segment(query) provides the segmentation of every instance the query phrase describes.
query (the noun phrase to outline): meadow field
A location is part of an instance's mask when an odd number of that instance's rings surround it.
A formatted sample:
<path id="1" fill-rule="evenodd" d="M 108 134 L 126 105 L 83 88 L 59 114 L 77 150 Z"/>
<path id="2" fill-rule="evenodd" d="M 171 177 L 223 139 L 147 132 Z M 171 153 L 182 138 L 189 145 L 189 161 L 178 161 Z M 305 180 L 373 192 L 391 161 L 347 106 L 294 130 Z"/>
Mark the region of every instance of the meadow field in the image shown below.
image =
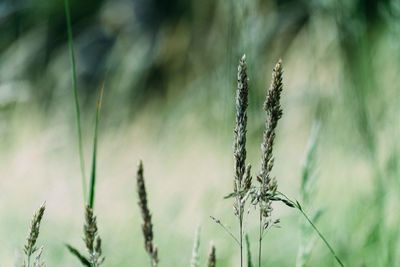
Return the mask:
<path id="1" fill-rule="evenodd" d="M 400 5 L 396 0 L 306 1 L 280 0 L 173 0 L 29 1 L 1 0 L 0 9 L 0 266 L 40 266 L 38 255 L 45 266 L 134 266 L 303 267 L 307 266 L 390 267 L 400 266 L 400 124 Z M 86 259 L 80 260 L 66 246 L 72 245 Z M 44 202 L 45 208 L 32 217 Z M 215 264 L 210 248 L 215 247 Z M 260 230 L 263 237 L 259 251 Z"/>

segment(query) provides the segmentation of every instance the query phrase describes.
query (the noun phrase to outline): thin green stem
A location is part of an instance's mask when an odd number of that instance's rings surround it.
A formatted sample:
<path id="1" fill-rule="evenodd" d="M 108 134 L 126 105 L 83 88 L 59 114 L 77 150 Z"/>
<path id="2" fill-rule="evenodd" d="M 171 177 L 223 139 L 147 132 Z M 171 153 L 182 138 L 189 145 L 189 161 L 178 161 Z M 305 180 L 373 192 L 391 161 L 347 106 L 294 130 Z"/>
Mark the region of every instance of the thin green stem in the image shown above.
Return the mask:
<path id="1" fill-rule="evenodd" d="M 345 267 L 345 266 L 341 260 L 337 255 L 333 248 L 324 236 L 319 230 L 309 217 L 303 210 L 303 209 L 298 201 L 293 201 L 284 194 L 282 192 L 278 192 L 279 196 L 280 195 L 285 199 L 280 199 L 281 201 L 287 205 L 300 211 L 301 213 L 316 232 L 321 239 L 325 244 L 329 250 L 330 252 L 341 267 Z"/>
<path id="2" fill-rule="evenodd" d="M 85 174 L 85 166 L 83 148 L 82 140 L 81 119 L 81 115 L 79 103 L 79 96 L 78 94 L 77 83 L 76 66 L 74 49 L 73 42 L 72 26 L 69 0 L 64 0 L 65 8 L 65 13 L 67 22 L 68 42 L 70 56 L 72 81 L 73 83 L 72 88 L 74 96 L 75 107 L 76 119 L 77 132 L 78 140 L 78 145 L 80 161 L 81 176 L 82 182 L 83 199 L 86 200 L 87 188 Z"/>
<path id="3" fill-rule="evenodd" d="M 299 210 L 309 223 L 323 241 L 330 251 L 331 253 L 334 257 L 341 267 L 344 267 L 344 265 L 340 259 L 337 255 L 333 248 L 324 236 L 319 230 L 316 226 L 308 216 L 301 208 L 296 208 Z"/>
<path id="4" fill-rule="evenodd" d="M 218 219 L 212 216 L 209 217 L 213 220 L 213 221 L 219 225 L 224 229 L 226 233 L 230 235 L 239 246 L 240 246 L 240 243 L 236 236 Z"/>
<path id="5" fill-rule="evenodd" d="M 262 245 L 263 232 L 262 217 L 262 213 L 260 209 L 259 227 L 259 240 L 258 257 L 258 266 L 261 267 L 261 263 Z"/>
<path id="6" fill-rule="evenodd" d="M 88 203 L 90 208 L 93 209 L 94 207 L 95 192 L 96 180 L 96 175 L 97 153 L 97 148 L 98 132 L 98 128 L 100 117 L 100 113 L 101 107 L 104 88 L 104 84 L 103 84 L 97 101 L 96 110 L 95 124 L 94 131 L 93 145 L 92 164 L 91 175 L 89 187 L 90 191 L 89 192 L 89 196 Z"/>
<path id="7" fill-rule="evenodd" d="M 243 218 L 241 217 L 240 220 L 239 226 L 240 230 L 240 240 L 239 238 L 240 244 L 240 266 L 243 267 Z M 241 215 L 240 216 L 243 216 Z"/>

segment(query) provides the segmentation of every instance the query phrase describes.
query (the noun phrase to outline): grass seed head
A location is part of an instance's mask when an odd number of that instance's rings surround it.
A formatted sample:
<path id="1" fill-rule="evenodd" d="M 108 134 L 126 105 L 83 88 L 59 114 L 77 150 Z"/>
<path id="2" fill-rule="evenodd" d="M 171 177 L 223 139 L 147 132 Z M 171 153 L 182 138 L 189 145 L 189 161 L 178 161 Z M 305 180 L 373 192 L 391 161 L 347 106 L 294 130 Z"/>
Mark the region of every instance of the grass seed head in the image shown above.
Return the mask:
<path id="1" fill-rule="evenodd" d="M 42 219 L 44 214 L 45 208 L 45 203 L 43 203 L 40 208 L 36 211 L 31 221 L 31 223 L 29 233 L 24 248 L 25 256 L 30 257 L 36 250 L 37 252 L 36 243 L 39 235 L 40 225 Z"/>
<path id="2" fill-rule="evenodd" d="M 248 186 L 249 178 L 248 172 L 250 168 L 246 166 L 246 145 L 247 123 L 248 92 L 248 81 L 246 57 L 243 55 L 239 62 L 238 70 L 236 100 L 236 123 L 234 131 L 234 155 L 235 165 L 234 188 L 234 192 L 236 195 L 236 201 L 234 205 L 235 214 L 240 217 L 242 213 L 241 196 L 245 186 Z M 247 181 L 243 181 L 247 178 Z"/>
<path id="3" fill-rule="evenodd" d="M 138 166 L 137 175 L 137 189 L 139 200 L 138 204 L 141 210 L 142 218 L 143 219 L 142 230 L 145 242 L 145 249 L 151 258 L 152 266 L 157 266 L 158 262 L 158 252 L 156 247 L 153 242 L 153 227 L 151 215 L 150 211 L 148 207 L 147 194 L 146 190 L 144 177 L 143 172 L 143 165 L 141 161 Z"/>
<path id="4" fill-rule="evenodd" d="M 97 220 L 94 214 L 93 209 L 86 205 L 85 214 L 84 235 L 84 239 L 87 250 L 89 254 L 89 260 L 90 264 L 94 267 L 98 267 L 103 263 L 105 259 L 102 255 L 102 250 L 101 246 L 102 244 L 100 236 L 98 235 Z"/>
<path id="5" fill-rule="evenodd" d="M 84 235 L 84 239 L 86 246 L 87 249 L 90 254 L 94 252 L 94 244 L 97 234 L 97 230 L 98 232 L 97 226 L 96 217 L 95 217 L 92 209 L 88 206 L 86 206 L 85 213 Z"/>
<path id="6" fill-rule="evenodd" d="M 276 128 L 279 121 L 283 114 L 280 102 L 283 85 L 282 81 L 283 77 L 282 61 L 280 59 L 273 69 L 271 85 L 267 93 L 264 108 L 267 114 L 265 129 L 263 135 L 263 141 L 261 147 L 262 152 L 261 171 L 258 179 L 261 183 L 260 198 L 260 207 L 264 217 L 269 217 L 272 210 L 271 205 L 271 199 L 275 194 L 277 190 L 277 183 L 275 177 L 270 176 L 274 164 L 273 149 L 276 133 Z"/>

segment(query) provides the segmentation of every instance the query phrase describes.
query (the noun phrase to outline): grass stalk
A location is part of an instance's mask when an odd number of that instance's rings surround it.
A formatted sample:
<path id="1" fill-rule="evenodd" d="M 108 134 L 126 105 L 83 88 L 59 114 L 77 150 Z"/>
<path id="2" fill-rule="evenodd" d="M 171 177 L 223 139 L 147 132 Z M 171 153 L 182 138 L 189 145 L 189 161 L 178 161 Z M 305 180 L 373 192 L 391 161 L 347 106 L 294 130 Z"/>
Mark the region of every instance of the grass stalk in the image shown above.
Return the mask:
<path id="1" fill-rule="evenodd" d="M 70 10 L 70 5 L 69 0 L 64 0 L 65 13 L 67 22 L 68 44 L 70 57 L 71 69 L 72 85 L 72 89 L 74 97 L 75 109 L 76 120 L 77 132 L 78 144 L 80 163 L 81 177 L 83 196 L 83 200 L 86 200 L 87 189 L 85 173 L 86 173 L 85 168 L 85 163 L 84 158 L 82 137 L 81 122 L 81 113 L 80 108 L 77 82 L 76 65 L 74 49 L 73 40 L 72 26 Z"/>
<path id="2" fill-rule="evenodd" d="M 248 81 L 246 57 L 243 55 L 239 62 L 237 80 L 236 107 L 236 123 L 234 133 L 234 153 L 235 165 L 234 188 L 235 201 L 234 204 L 235 215 L 237 216 L 239 223 L 239 238 L 240 260 L 240 266 L 243 267 L 243 219 L 244 209 L 247 193 L 250 189 L 251 185 L 250 166 L 246 166 L 246 145 L 247 123 L 248 92 Z"/>
<path id="3" fill-rule="evenodd" d="M 320 238 L 325 244 L 330 252 L 337 262 L 341 267 L 345 267 L 345 266 L 335 251 L 332 246 L 310 218 L 304 211 L 302 207 L 298 201 L 294 201 L 289 198 L 284 194 L 281 192 L 277 192 L 279 196 L 273 200 L 281 201 L 289 207 L 297 209 L 307 221 Z"/>
<path id="4" fill-rule="evenodd" d="M 103 96 L 104 88 L 104 83 L 101 88 L 97 102 L 96 109 L 95 125 L 94 130 L 93 146 L 92 163 L 91 175 L 90 179 L 89 190 L 89 195 L 88 204 L 91 209 L 95 208 L 94 207 L 95 193 L 96 179 L 97 149 L 98 133 L 98 129 L 100 118 L 100 114 Z"/>
<path id="5" fill-rule="evenodd" d="M 212 216 L 209 217 L 217 224 L 229 235 L 230 235 L 230 236 L 240 247 L 240 243 L 237 237 L 233 234 L 231 230 L 218 219 Z"/>
<path id="6" fill-rule="evenodd" d="M 245 240 L 246 240 L 247 254 L 247 267 L 253 267 L 251 252 L 249 237 L 246 233 Z"/>
<path id="7" fill-rule="evenodd" d="M 330 252 L 334 257 L 338 264 L 342 267 L 344 267 L 344 265 L 340 258 L 339 258 L 337 254 L 333 248 L 322 233 L 319 230 L 313 222 L 309 217 L 303 210 L 302 208 L 297 208 L 308 222 L 311 226 L 316 232 L 321 239 L 325 244 L 329 250 Z"/>
<path id="8" fill-rule="evenodd" d="M 312 199 L 311 199 L 314 195 L 314 189 L 318 175 L 316 173 L 316 156 L 319 133 L 320 125 L 319 121 L 315 121 L 312 128 L 308 143 L 304 161 L 301 174 L 300 195 L 301 201 L 304 205 L 308 206 L 312 204 Z M 307 223 L 302 221 L 300 225 L 301 240 L 299 246 L 296 261 L 296 267 L 305 267 L 307 262 L 311 255 L 311 252 L 315 242 L 315 236 L 312 236 L 313 230 Z M 320 217 L 322 213 L 322 209 L 316 209 L 311 212 L 310 217 L 312 221 L 316 223 Z"/>
<path id="9" fill-rule="evenodd" d="M 262 241 L 265 229 L 266 229 L 275 224 L 275 222 L 271 221 L 272 205 L 272 199 L 275 195 L 277 190 L 277 183 L 275 177 L 272 176 L 271 172 L 273 168 L 274 164 L 273 148 L 276 134 L 276 129 L 278 122 L 282 116 L 283 112 L 280 103 L 281 94 L 283 89 L 283 85 L 282 81 L 283 77 L 282 61 L 280 59 L 273 69 L 271 84 L 267 92 L 264 104 L 264 109 L 267 116 L 265 124 L 265 129 L 263 133 L 263 141 L 261 147 L 262 152 L 261 169 L 259 176 L 257 177 L 260 184 L 257 202 L 259 206 L 259 231 L 258 266 L 261 267 L 262 255 Z"/>

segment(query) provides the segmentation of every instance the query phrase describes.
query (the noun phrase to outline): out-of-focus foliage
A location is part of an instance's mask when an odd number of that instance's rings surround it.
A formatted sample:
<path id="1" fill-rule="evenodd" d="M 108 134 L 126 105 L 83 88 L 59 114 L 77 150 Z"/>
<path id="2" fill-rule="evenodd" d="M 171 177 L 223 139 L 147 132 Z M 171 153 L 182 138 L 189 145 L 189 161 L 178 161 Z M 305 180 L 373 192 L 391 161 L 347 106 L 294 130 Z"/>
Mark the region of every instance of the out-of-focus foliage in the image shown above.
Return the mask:
<path id="1" fill-rule="evenodd" d="M 330 1 L 326 0 L 302 1 L 285 0 L 273 1 L 212 1 L 156 0 L 71 1 L 73 25 L 78 61 L 79 84 L 82 94 L 91 97 L 103 79 L 114 94 L 113 99 L 130 110 L 157 96 L 164 96 L 170 92 L 178 94 L 188 90 L 195 81 L 212 79 L 215 73 L 221 73 L 218 77 L 226 82 L 234 77 L 235 63 L 240 54 L 247 53 L 254 62 L 267 62 L 279 56 L 284 57 L 297 38 L 309 38 L 311 42 L 334 35 L 340 51 L 335 51 L 343 64 L 343 69 L 353 85 L 350 96 L 367 93 L 373 97 L 373 83 L 365 78 L 374 78 L 363 73 L 371 73 L 374 48 L 396 25 L 399 12 L 396 1 L 384 0 Z M 66 57 L 66 29 L 63 5 L 58 1 L 20 1 L 4 0 L 0 6 L 0 27 L 1 81 L 2 87 L 18 88 L 16 95 L 29 95 L 29 99 L 40 101 L 45 108 L 55 102 L 51 99 L 65 96 L 65 90 L 69 85 L 66 79 L 69 66 Z M 362 97 L 356 103 L 361 117 L 364 111 Z M 255 78 L 254 83 L 261 89 L 264 85 Z M 326 36 L 315 36 L 315 32 L 322 30 Z M 367 123 L 362 123 L 363 130 L 368 131 Z M 228 90 L 224 87 L 211 90 Z"/>
<path id="2" fill-rule="evenodd" d="M 127 210 L 114 208 L 115 202 L 132 208 L 126 196 L 130 194 L 122 178 L 131 175 L 127 169 L 119 169 L 124 175 L 116 175 L 116 167 L 133 165 L 131 156 L 152 158 L 150 168 L 162 178 L 153 181 L 155 213 L 168 218 L 160 224 L 164 230 L 157 232 L 162 261 L 173 264 L 184 258 L 174 249 L 187 247 L 189 257 L 192 228 L 182 218 L 187 210 L 174 197 L 186 194 L 188 203 L 197 194 L 204 195 L 204 203 L 187 207 L 207 206 L 207 217 L 217 198 L 230 188 L 231 164 L 227 169 L 219 167 L 229 160 L 234 116 L 234 95 L 238 60 L 244 52 L 248 60 L 250 87 L 249 145 L 258 148 L 264 120 L 261 109 L 273 64 L 282 57 L 284 66 L 283 119 L 277 134 L 276 171 L 280 188 L 296 188 L 296 152 L 301 151 L 311 123 L 316 117 L 321 123 L 318 163 L 319 178 L 315 206 L 325 211 L 319 222 L 348 266 L 400 266 L 398 219 L 396 212 L 399 208 L 400 178 L 399 116 L 400 112 L 400 4 L 398 0 L 90 0 L 70 0 L 77 64 L 79 93 L 83 110 L 83 131 L 87 134 L 92 126 L 87 123 L 93 116 L 98 87 L 105 81 L 104 109 L 99 142 L 99 176 L 105 168 L 114 181 L 99 179 L 100 205 L 113 216 L 100 216 L 111 253 L 122 237 L 127 245 L 107 261 L 112 266 L 125 266 L 132 250 L 141 248 L 125 234 L 132 229 L 121 221 Z M 0 6 L 0 169 L 1 201 L 6 202 L 14 196 L 22 181 L 28 192 L 26 197 L 52 191 L 54 185 L 57 204 L 61 194 L 77 177 L 75 157 L 73 134 L 65 125 L 72 128 L 73 108 L 65 15 L 63 0 L 1 0 Z M 297 244 L 293 238 L 298 232 L 282 215 L 283 231 L 272 236 L 284 249 L 278 250 L 267 243 L 268 266 L 293 266 Z M 49 251 L 49 263 L 70 263 L 64 256 L 64 249 L 56 246 L 64 240 L 54 239 L 60 231 L 56 229 L 62 222 L 71 227 L 61 213 L 52 217 L 50 200 L 50 224 L 45 251 Z M 231 267 L 235 257 L 228 244 L 217 241 L 218 264 Z M 310 258 L 310 266 L 334 266 L 317 242 Z M 44 179 L 41 184 L 55 183 L 50 186 L 39 186 L 25 176 L 24 167 L 31 160 L 38 171 L 26 171 Z M 4 236 L 15 226 L 12 217 L 3 216 Z M 113 233 L 115 213 L 119 214 L 124 233 Z M 135 130 L 115 133 L 110 126 L 132 125 Z M 166 185 L 171 188 L 172 201 L 164 199 Z M 11 209 L 0 205 L 0 214 L 15 214 Z M 166 228 L 175 218 L 182 229 Z M 2 152 L 13 144 L 23 152 Z M 169 214 L 170 208 L 181 211 L 181 217 Z M 131 141 L 135 151 L 127 151 Z M 111 203 L 107 206 L 110 196 L 117 196 Z M 29 142 L 32 135 L 40 139 Z M 185 236 L 184 231 L 189 233 L 185 244 Z M 110 187 L 101 189 L 102 183 Z"/>

